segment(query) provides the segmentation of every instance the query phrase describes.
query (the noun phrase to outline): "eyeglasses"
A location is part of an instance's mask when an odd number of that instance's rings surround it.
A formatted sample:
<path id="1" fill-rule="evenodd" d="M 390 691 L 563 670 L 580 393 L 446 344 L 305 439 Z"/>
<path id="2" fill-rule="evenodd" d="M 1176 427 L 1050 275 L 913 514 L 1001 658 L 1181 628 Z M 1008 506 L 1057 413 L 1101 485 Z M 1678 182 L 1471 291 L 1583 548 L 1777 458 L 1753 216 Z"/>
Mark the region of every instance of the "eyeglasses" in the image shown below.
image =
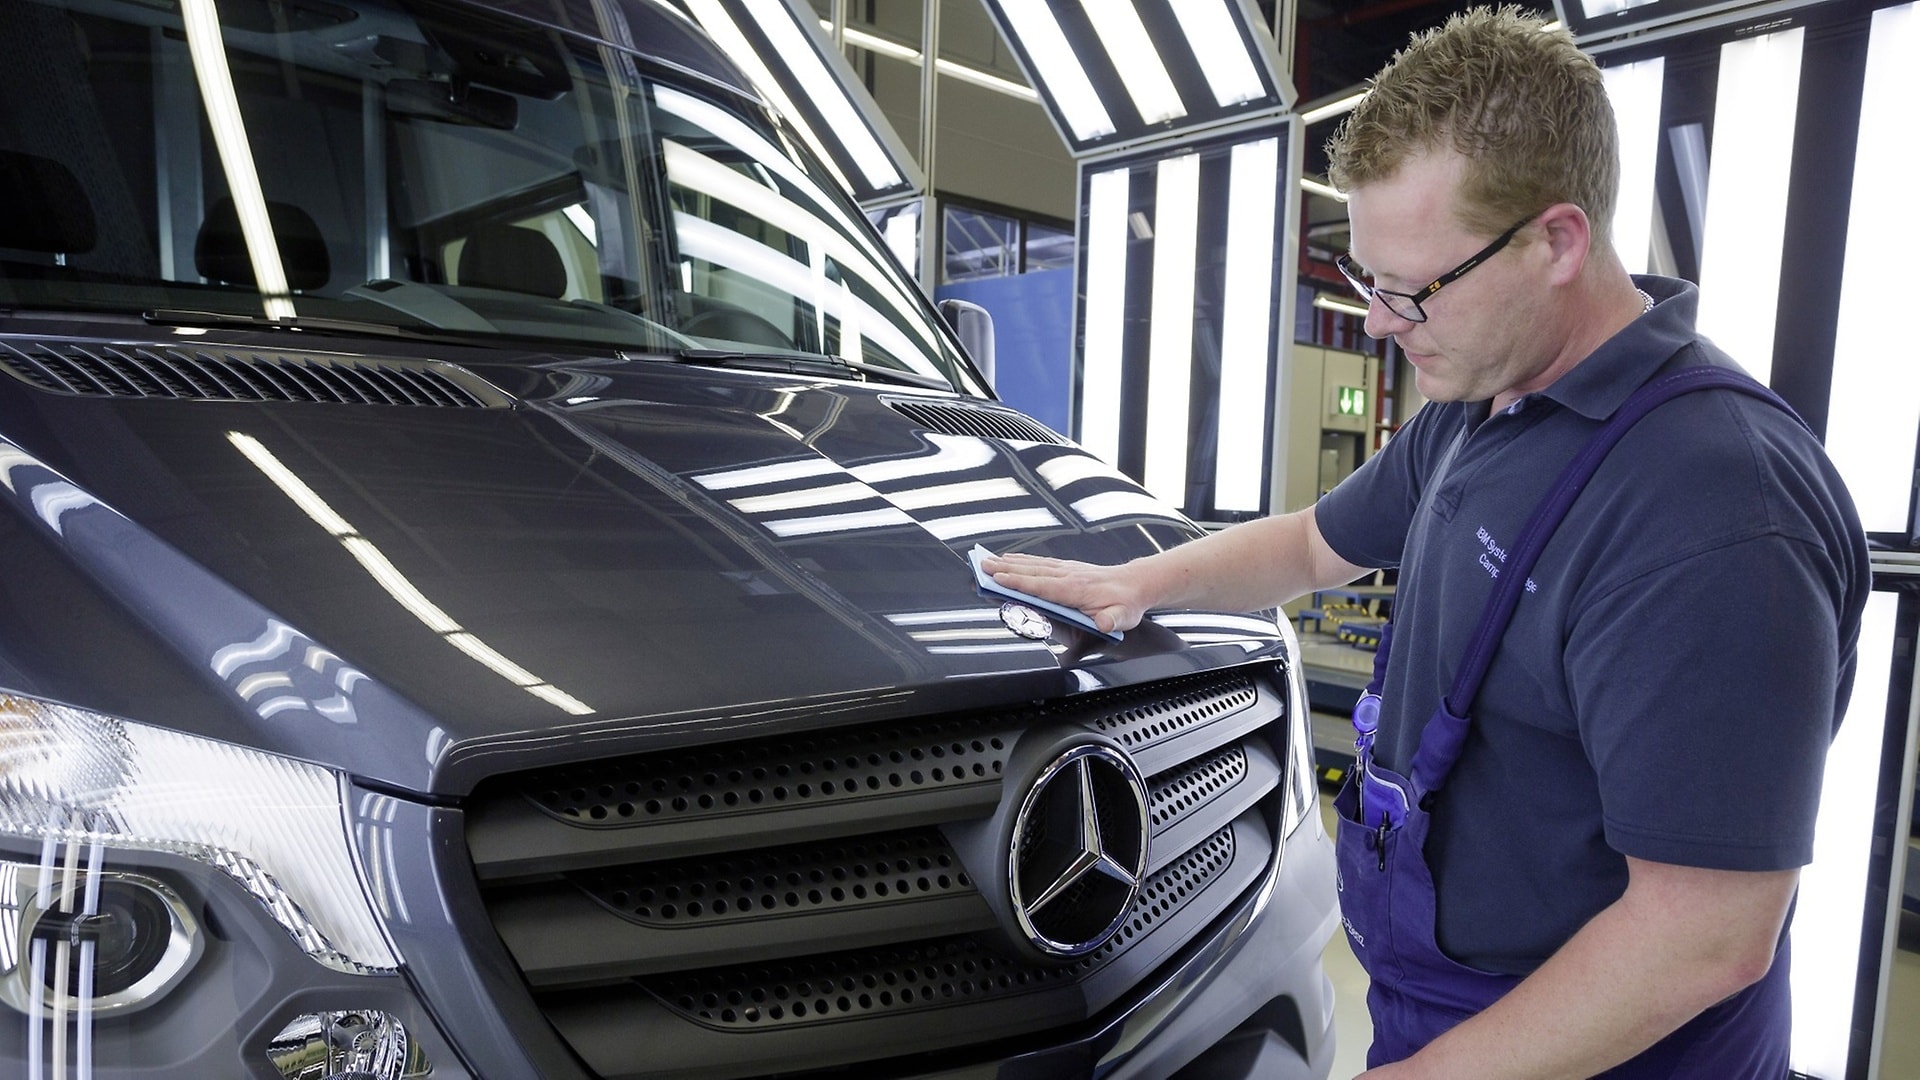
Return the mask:
<path id="1" fill-rule="evenodd" d="M 1349 255 L 1343 254 L 1336 259 L 1336 265 L 1357 293 L 1369 303 L 1377 299 L 1394 315 L 1409 322 L 1420 323 L 1428 321 L 1421 302 L 1430 298 L 1441 289 L 1464 275 L 1505 247 L 1520 230 L 1539 216 L 1538 211 L 1511 227 L 1474 255 L 1415 292 L 1407 293 L 1376 288 L 1365 280 Z"/>

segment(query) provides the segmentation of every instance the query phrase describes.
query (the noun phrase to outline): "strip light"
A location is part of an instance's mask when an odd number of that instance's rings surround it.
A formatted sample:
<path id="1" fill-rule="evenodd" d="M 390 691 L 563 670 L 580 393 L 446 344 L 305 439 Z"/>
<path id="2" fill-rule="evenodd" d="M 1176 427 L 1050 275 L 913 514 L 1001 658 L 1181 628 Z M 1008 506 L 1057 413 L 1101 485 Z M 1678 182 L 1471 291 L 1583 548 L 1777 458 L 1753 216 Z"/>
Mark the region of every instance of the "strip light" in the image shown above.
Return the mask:
<path id="1" fill-rule="evenodd" d="M 1119 459 L 1125 302 L 1129 228 L 1127 220 L 1131 182 L 1129 170 L 1122 168 L 1094 174 L 1089 180 L 1087 201 L 1084 326 L 1079 423 L 1081 445 L 1109 464 Z"/>
<path id="2" fill-rule="evenodd" d="M 1117 129 L 1064 35 L 1049 5 L 1035 0 L 1012 0 L 997 5 L 1036 68 L 1035 74 L 1046 87 L 1076 140 L 1083 142 L 1115 133 Z"/>
<path id="3" fill-rule="evenodd" d="M 1040 95 L 1032 87 L 992 73 L 944 58 L 937 59 L 936 72 L 1014 97 L 1037 102 Z M 846 43 L 917 66 L 923 62 L 922 53 L 914 47 L 859 29 L 843 27 L 843 38 Z M 821 27 L 831 30 L 831 21 L 821 20 Z"/>
<path id="4" fill-rule="evenodd" d="M 1152 125 L 1186 116 L 1187 112 L 1146 29 L 1132 0 L 1080 0 L 1099 40 L 1113 62 L 1132 102 L 1145 124 Z"/>
<path id="5" fill-rule="evenodd" d="M 215 0 L 182 0 L 181 13 L 193 65 L 207 117 L 235 207 L 266 316 L 273 320 L 291 320 L 297 316 L 283 267 L 225 55 Z"/>
<path id="6" fill-rule="evenodd" d="M 1300 118 L 1304 124 L 1310 125 L 1324 120 L 1343 115 L 1353 110 L 1368 92 L 1364 89 L 1360 89 L 1329 102 L 1300 113 Z"/>
<path id="7" fill-rule="evenodd" d="M 1802 872 L 1791 930 L 1790 990 L 1793 1006 L 1790 1064 L 1796 1076 L 1846 1077 L 1858 976 L 1866 881 L 1873 842 L 1872 823 L 1877 792 L 1874 783 L 1860 783 L 1862 769 L 1880 761 L 1884 739 L 1898 599 L 1893 593 L 1871 593 L 1862 615 L 1854 688 L 1843 722 L 1828 752 L 1816 826 L 1813 862 Z"/>
<path id="8" fill-rule="evenodd" d="M 1648 272 L 1655 188 L 1655 175 L 1664 74 L 1664 56 L 1603 69 L 1603 79 L 1617 122 L 1621 177 L 1612 230 L 1612 245 L 1629 272 Z"/>
<path id="9" fill-rule="evenodd" d="M 830 70 L 790 8 L 778 0 L 743 0 L 744 5 L 768 38 L 775 51 L 795 77 L 872 188 L 883 190 L 899 185 L 903 177 Z"/>
<path id="10" fill-rule="evenodd" d="M 1728 43 L 1721 49 L 1701 271 L 1698 330 L 1721 346 L 1762 383 L 1770 381 L 1804 28 L 1798 28 Z"/>
<path id="11" fill-rule="evenodd" d="M 690 11 L 727 56 L 744 70 L 752 83 L 777 109 L 816 153 L 824 166 L 846 190 L 853 186 L 819 137 L 805 121 L 803 116 L 735 23 L 717 0 L 686 0 Z"/>
<path id="12" fill-rule="evenodd" d="M 1269 392 L 1268 381 L 1274 265 L 1274 233 L 1279 146 L 1277 137 L 1236 145 L 1232 150 L 1228 200 L 1231 229 L 1227 241 L 1220 358 L 1219 412 L 1214 501 L 1217 510 L 1260 510 L 1264 453 Z"/>
<path id="13" fill-rule="evenodd" d="M 1223 108 L 1265 98 L 1269 94 L 1246 48 L 1229 48 L 1225 43 L 1242 41 L 1239 29 L 1224 0 L 1176 0 L 1168 5 L 1177 19 L 1193 55 L 1202 59 L 1203 73 L 1218 105 Z"/>
<path id="14" fill-rule="evenodd" d="M 1348 195 L 1331 185 L 1310 177 L 1301 177 L 1300 182 L 1301 188 L 1307 192 L 1344 203 L 1348 201 Z"/>
<path id="15" fill-rule="evenodd" d="M 1143 487 L 1177 507 L 1186 503 L 1194 320 L 1194 270 L 1197 254 L 1200 158 L 1197 154 L 1183 154 L 1158 163 L 1149 352 L 1147 433 Z"/>
<path id="16" fill-rule="evenodd" d="M 1910 137 L 1912 102 L 1920 98 L 1920 6 L 1910 4 L 1874 11 L 1867 59 L 1836 334 L 1827 440 L 1829 455 L 1848 484 L 1866 530 L 1905 532 L 1916 429 L 1920 427 L 1920 364 L 1914 364 L 1912 348 L 1889 347 L 1885 321 L 1890 300 L 1885 280 L 1890 268 L 1904 266 L 1920 246 L 1920 218 L 1893 210 L 1909 204 L 1917 159 Z"/>

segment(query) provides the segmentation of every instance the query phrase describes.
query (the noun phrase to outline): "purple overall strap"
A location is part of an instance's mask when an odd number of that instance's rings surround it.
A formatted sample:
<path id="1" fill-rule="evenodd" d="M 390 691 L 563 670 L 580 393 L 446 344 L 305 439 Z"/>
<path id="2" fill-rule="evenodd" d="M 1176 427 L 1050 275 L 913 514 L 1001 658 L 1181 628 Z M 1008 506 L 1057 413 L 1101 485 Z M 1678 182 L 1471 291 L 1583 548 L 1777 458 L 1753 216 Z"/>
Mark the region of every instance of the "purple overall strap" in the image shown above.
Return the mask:
<path id="1" fill-rule="evenodd" d="M 1418 798 L 1424 798 L 1444 783 L 1461 753 L 1469 725 L 1469 713 L 1530 574 L 1550 538 L 1603 460 L 1632 426 L 1658 406 L 1682 394 L 1715 387 L 1739 391 L 1768 402 L 1800 420 L 1793 410 L 1772 391 L 1743 373 L 1725 368 L 1695 365 L 1651 381 L 1638 389 L 1591 439 L 1565 469 L 1523 527 L 1510 563 L 1489 599 L 1442 710 L 1428 723 L 1414 757 L 1409 777 Z"/>

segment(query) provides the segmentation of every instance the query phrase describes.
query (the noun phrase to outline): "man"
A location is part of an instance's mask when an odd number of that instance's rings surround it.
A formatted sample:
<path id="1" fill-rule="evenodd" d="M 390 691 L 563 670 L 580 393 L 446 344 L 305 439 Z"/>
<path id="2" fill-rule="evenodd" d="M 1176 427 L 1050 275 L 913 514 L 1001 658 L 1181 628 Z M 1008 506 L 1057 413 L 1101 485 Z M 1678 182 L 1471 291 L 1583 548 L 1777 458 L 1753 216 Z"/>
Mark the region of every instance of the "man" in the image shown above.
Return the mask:
<path id="1" fill-rule="evenodd" d="M 1824 755 L 1851 686 L 1858 621 L 1870 579 L 1858 518 L 1816 439 L 1782 408 L 1743 392 L 1711 388 L 1669 400 L 1637 422 L 1600 465 L 1539 557 L 1473 701 L 1456 761 L 1442 781 L 1415 793 L 1424 845 L 1356 821 L 1351 793 L 1342 793 L 1342 910 L 1371 913 L 1352 943 L 1372 976 L 1370 1078 L 1623 1076 L 1784 1077 L 1790 1026 L 1783 929 L 1810 849 Z M 1368 334 L 1394 337 L 1431 402 L 1380 453 L 1310 510 L 1254 521 L 1119 568 L 1006 555 L 985 564 L 999 582 L 1084 609 L 1103 627 L 1127 629 L 1156 607 L 1261 608 L 1392 565 L 1401 573 L 1373 758 L 1381 776 L 1407 775 L 1531 514 L 1562 470 L 1638 387 L 1680 368 L 1735 365 L 1692 329 L 1698 292 L 1684 281 L 1629 275 L 1607 241 L 1618 173 L 1615 127 L 1598 70 L 1564 35 L 1509 7 L 1457 15 L 1394 58 L 1329 146 L 1333 180 L 1350 193 L 1351 257 L 1341 263 L 1369 305 Z M 1414 860 L 1387 913 L 1384 878 L 1388 849 Z"/>

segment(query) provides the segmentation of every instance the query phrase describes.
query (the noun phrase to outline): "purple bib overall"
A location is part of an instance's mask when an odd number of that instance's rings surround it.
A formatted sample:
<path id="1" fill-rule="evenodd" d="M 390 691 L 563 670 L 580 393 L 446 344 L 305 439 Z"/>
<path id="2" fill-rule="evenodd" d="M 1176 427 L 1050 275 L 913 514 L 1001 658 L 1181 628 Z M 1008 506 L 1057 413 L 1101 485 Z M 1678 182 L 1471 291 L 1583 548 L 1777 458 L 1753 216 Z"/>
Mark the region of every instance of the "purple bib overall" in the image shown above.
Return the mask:
<path id="1" fill-rule="evenodd" d="M 1512 565 L 1489 600 L 1452 687 L 1424 727 L 1407 777 L 1374 763 L 1372 753 L 1392 628 L 1387 628 L 1378 647 L 1372 682 L 1354 709 L 1358 765 L 1336 797 L 1338 876 L 1343 923 L 1356 956 L 1370 977 L 1368 1003 L 1374 1030 L 1368 1067 L 1405 1059 L 1463 1020 L 1492 1004 L 1520 981 L 1520 976 L 1484 972 L 1453 961 L 1436 944 L 1436 890 L 1424 855 L 1433 798 L 1444 786 L 1462 750 L 1477 692 L 1541 551 L 1598 465 L 1631 426 L 1658 405 L 1680 394 L 1711 387 L 1734 388 L 1792 411 L 1769 390 L 1740 373 L 1712 367 L 1689 367 L 1641 386 L 1568 465 L 1519 534 Z M 1709 1009 L 1635 1058 L 1602 1075 L 1612 1078 L 1698 1078 L 1702 1080 L 1778 1079 L 1787 1075 L 1790 1020 L 1787 946 L 1783 935 L 1772 968 L 1759 982 Z"/>

